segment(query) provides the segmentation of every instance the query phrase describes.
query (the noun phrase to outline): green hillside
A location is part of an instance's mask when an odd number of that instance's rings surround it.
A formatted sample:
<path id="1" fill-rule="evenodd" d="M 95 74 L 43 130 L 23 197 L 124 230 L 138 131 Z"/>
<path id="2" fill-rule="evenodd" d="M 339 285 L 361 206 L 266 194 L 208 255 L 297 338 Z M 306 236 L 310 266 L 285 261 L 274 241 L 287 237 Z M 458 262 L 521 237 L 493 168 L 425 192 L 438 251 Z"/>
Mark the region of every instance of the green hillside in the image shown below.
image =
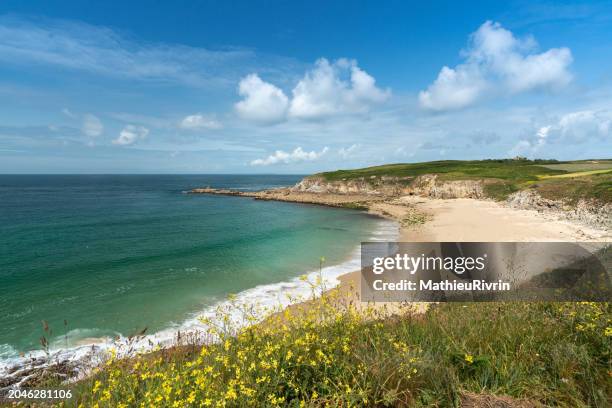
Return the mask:
<path id="1" fill-rule="evenodd" d="M 612 160 L 593 160 L 573 161 L 510 159 L 501 159 L 497 160 L 475 160 L 467 161 L 451 160 L 415 163 L 402 163 L 347 170 L 320 173 L 316 175 L 330 181 L 346 181 L 360 179 L 369 182 L 379 182 L 386 178 L 396 182 L 410 184 L 416 177 L 427 174 L 436 174 L 442 180 L 483 180 L 487 196 L 498 199 L 505 199 L 509 194 L 522 189 L 533 188 L 546 198 L 576 200 L 583 198 L 600 200 L 606 202 L 612 202 Z"/>

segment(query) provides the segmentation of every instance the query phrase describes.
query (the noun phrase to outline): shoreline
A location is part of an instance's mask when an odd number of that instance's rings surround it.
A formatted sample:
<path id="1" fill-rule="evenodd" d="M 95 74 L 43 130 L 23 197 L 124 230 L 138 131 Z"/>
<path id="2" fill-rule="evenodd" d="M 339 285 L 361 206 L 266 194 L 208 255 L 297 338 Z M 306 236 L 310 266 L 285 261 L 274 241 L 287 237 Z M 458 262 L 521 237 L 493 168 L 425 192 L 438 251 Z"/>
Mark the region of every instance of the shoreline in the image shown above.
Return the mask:
<path id="1" fill-rule="evenodd" d="M 425 242 L 430 241 L 596 241 L 604 240 L 610 242 L 612 238 L 608 232 L 591 228 L 536 211 L 516 209 L 488 200 L 466 199 L 434 199 L 412 196 L 397 198 L 331 194 L 302 193 L 297 196 L 283 189 L 260 192 L 239 192 L 228 190 L 206 190 L 194 193 L 240 196 L 258 199 L 358 209 L 357 204 L 367 208 L 367 213 L 392 221 L 398 230 L 394 237 L 386 236 L 384 240 Z M 137 354 L 151 352 L 157 347 L 168 348 L 180 345 L 180 332 L 185 338 L 192 334 L 201 342 L 211 341 L 197 337 L 204 329 L 199 321 L 200 316 L 214 315 L 212 310 L 223 306 L 223 301 L 184 321 L 182 325 L 162 330 L 154 334 L 132 339 L 128 338 L 96 345 L 97 341 L 56 352 L 51 360 L 45 363 L 43 353 L 32 353 L 33 359 L 24 358 L 10 366 L 0 367 L 0 389 L 4 388 L 8 378 L 23 374 L 23 379 L 54 366 L 71 366 L 72 372 L 68 377 L 77 380 L 86 377 L 91 370 L 105 361 L 105 357 L 111 349 L 116 349 L 118 358 L 128 358 Z M 343 301 L 362 306 L 366 304 L 359 299 L 360 284 L 359 251 L 358 247 L 345 263 L 324 268 L 328 287 L 317 295 L 328 296 L 331 291 L 339 293 Z M 257 300 L 263 287 L 279 295 L 296 289 L 304 295 L 309 291 L 298 283 L 298 277 L 292 281 L 260 286 L 238 293 L 239 301 L 249 304 Z M 277 298 L 276 307 L 277 312 L 308 307 L 312 299 L 303 296 L 298 302 L 290 302 Z M 373 306 L 393 314 L 408 310 L 396 304 L 381 303 Z M 422 313 L 427 307 L 421 303 L 409 309 L 413 312 Z M 318 275 L 319 270 L 306 273 L 312 278 Z M 14 381 L 7 386 L 14 386 L 22 381 Z"/>
<path id="2" fill-rule="evenodd" d="M 186 192 L 190 194 L 204 194 L 246 197 L 258 200 L 288 202 L 363 210 L 370 214 L 398 222 L 400 226 L 400 240 L 421 242 L 432 241 L 557 241 L 561 240 L 574 241 L 612 240 L 612 233 L 607 230 L 605 225 L 592 226 L 574 219 L 567 218 L 557 211 L 518 208 L 503 202 L 480 198 L 432 198 L 415 195 L 390 196 L 361 193 L 320 193 L 295 191 L 291 188 L 282 188 L 252 192 L 225 189 L 197 188 Z"/>
<path id="3" fill-rule="evenodd" d="M 32 350 L 20 356 L 0 361 L 0 392 L 11 387 L 25 383 L 32 377 L 37 377 L 47 371 L 69 371 L 68 377 L 71 382 L 86 378 L 92 370 L 104 363 L 110 354 L 114 353 L 117 358 L 130 358 L 140 354 L 154 352 L 159 348 L 166 349 L 192 342 L 202 344 L 212 341 L 206 332 L 208 327 L 200 319 L 207 318 L 215 321 L 217 310 L 221 309 L 228 310 L 230 304 L 243 305 L 256 305 L 261 308 L 260 318 L 253 322 L 246 322 L 242 316 L 238 316 L 238 310 L 232 310 L 234 322 L 241 321 L 240 325 L 258 324 L 265 320 L 270 313 L 277 313 L 293 305 L 308 302 L 311 296 L 311 287 L 297 276 L 283 281 L 257 285 L 224 299 L 186 317 L 179 323 L 145 335 L 128 337 L 85 338 L 66 348 L 51 349 L 48 358 L 43 350 Z M 321 272 L 327 288 L 332 289 L 339 286 L 346 275 L 359 268 L 360 256 L 359 245 L 353 248 L 344 261 L 337 264 L 324 266 L 322 270 L 311 270 L 303 272 L 309 281 L 315 281 Z M 370 240 L 392 240 L 397 238 L 398 229 L 396 223 L 380 216 L 380 224 L 372 232 Z"/>
<path id="4" fill-rule="evenodd" d="M 556 214 L 548 214 L 532 210 L 519 209 L 506 206 L 493 201 L 468 198 L 446 199 L 434 199 L 411 196 L 407 196 L 390 202 L 378 201 L 371 202 L 368 213 L 392 220 L 399 224 L 399 232 L 398 241 L 417 242 L 450 241 L 477 242 L 481 241 L 500 242 L 545 242 L 549 241 L 564 242 L 612 242 L 612 234 L 604 229 L 598 229 L 571 221 L 562 219 Z M 340 284 L 336 288 L 348 302 L 359 302 L 360 282 L 360 270 L 355 270 L 339 277 Z M 398 312 L 397 305 L 382 302 L 372 305 L 375 309 L 387 308 L 390 313 Z M 419 303 L 409 310 L 422 314 L 427 308 L 425 304 Z M 406 222 L 406 217 L 415 215 L 423 215 L 414 222 Z"/>

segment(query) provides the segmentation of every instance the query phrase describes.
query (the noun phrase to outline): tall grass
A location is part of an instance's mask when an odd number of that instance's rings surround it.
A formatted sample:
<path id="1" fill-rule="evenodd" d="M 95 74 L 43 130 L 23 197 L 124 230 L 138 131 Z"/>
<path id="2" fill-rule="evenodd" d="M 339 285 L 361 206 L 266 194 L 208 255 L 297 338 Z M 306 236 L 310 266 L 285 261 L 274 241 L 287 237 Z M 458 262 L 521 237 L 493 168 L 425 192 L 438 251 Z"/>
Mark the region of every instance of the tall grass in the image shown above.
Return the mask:
<path id="1" fill-rule="evenodd" d="M 143 406 L 168 407 L 206 406 L 221 407 L 275 406 L 305 407 L 335 406 L 437 406 L 442 407 L 459 406 L 462 396 L 477 394 L 503 395 L 522 399 L 530 404 L 563 407 L 610 406 L 612 370 L 610 359 L 612 332 L 609 303 L 501 303 L 439 304 L 420 315 L 405 313 L 392 315 L 384 308 L 358 308 L 333 292 L 302 307 L 293 308 L 271 316 L 262 323 L 246 327 L 234 326 L 234 318 L 225 318 L 222 324 L 212 326 L 210 335 L 219 341 L 205 346 L 184 346 L 123 360 L 110 359 L 96 374 L 76 387 L 77 398 L 67 404 L 101 407 Z M 246 318 L 253 317 L 249 308 Z"/>

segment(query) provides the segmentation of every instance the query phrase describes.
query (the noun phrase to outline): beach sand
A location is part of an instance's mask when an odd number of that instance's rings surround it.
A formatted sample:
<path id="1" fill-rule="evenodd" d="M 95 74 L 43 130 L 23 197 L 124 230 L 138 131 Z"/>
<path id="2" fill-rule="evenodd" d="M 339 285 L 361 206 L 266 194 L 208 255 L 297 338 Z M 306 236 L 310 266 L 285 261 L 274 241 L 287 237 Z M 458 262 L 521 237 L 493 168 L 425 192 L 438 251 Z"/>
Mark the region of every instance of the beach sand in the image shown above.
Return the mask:
<path id="1" fill-rule="evenodd" d="M 600 230 L 564 220 L 553 214 L 546 214 L 531 210 L 514 209 L 493 201 L 470 199 L 432 199 L 410 196 L 390 202 L 379 202 L 370 204 L 370 213 L 397 220 L 400 224 L 400 233 L 399 240 L 405 242 L 437 242 L 441 241 L 460 242 L 582 242 L 587 241 L 612 242 L 612 231 Z M 344 300 L 362 307 L 366 306 L 359 299 L 361 278 L 359 270 L 340 276 L 340 284 L 336 289 Z M 373 306 L 377 308 L 384 308 L 390 312 L 412 310 L 418 313 L 427 309 L 425 304 L 414 304 L 412 308 L 400 307 L 396 304 L 384 302 Z M 427 221 L 421 224 L 407 225 L 401 221 L 409 214 L 416 210 L 427 215 Z"/>
<path id="2" fill-rule="evenodd" d="M 405 197 L 401 200 L 431 215 L 431 219 L 423 225 L 411 228 L 401 228 L 401 241 L 433 242 L 438 241 L 466 242 L 473 241 L 502 242 L 542 242 L 557 241 L 561 242 L 588 241 L 608 242 L 612 240 L 612 232 L 588 227 L 569 221 L 561 219 L 553 213 L 543 213 L 533 210 L 523 210 L 511 208 L 493 201 L 469 199 L 428 199 L 413 197 Z"/>

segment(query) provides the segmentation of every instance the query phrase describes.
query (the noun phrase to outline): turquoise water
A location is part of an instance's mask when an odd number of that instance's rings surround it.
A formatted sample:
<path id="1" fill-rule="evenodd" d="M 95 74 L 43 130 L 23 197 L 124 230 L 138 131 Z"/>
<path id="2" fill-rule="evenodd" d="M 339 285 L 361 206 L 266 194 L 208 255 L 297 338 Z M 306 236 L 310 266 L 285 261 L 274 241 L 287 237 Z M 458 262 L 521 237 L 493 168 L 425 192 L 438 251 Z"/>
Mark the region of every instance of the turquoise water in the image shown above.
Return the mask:
<path id="1" fill-rule="evenodd" d="M 126 176 L 0 176 L 0 352 L 4 358 L 39 348 L 38 339 L 42 334 L 41 319 L 49 322 L 55 343 L 64 342 L 67 332 L 69 346 L 84 338 L 132 334 L 145 328 L 151 333 L 177 323 L 234 293 L 266 283 L 281 282 L 318 268 L 319 258 L 324 255 L 329 266 L 346 260 L 359 242 L 370 238 L 380 220 L 355 211 L 296 204 L 253 200 L 247 198 L 183 194 L 186 189 L 207 186 L 256 190 L 271 187 L 294 184 L 300 176 L 235 176 L 227 175 L 169 176 Z"/>

